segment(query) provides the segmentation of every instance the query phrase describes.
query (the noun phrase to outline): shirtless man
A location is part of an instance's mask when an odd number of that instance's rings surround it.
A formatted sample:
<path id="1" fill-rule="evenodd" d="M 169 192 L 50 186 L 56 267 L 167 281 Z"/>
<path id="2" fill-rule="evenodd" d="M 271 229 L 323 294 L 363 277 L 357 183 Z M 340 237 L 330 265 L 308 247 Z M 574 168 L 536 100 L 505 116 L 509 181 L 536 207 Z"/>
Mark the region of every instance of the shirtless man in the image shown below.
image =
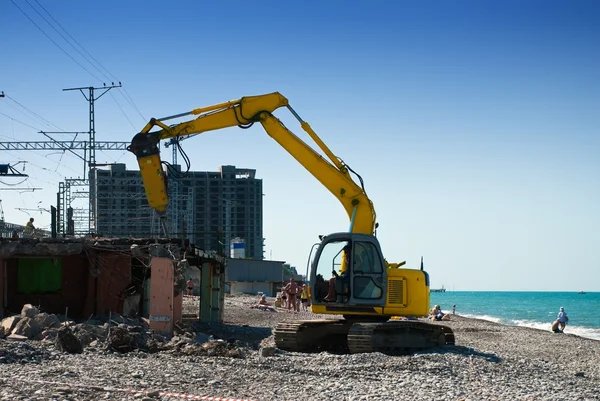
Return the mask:
<path id="1" fill-rule="evenodd" d="M 193 281 L 191 277 L 190 277 L 186 284 L 187 284 L 187 295 L 193 295 L 194 282 Z"/>
<path id="2" fill-rule="evenodd" d="M 298 305 L 296 301 L 296 299 L 299 287 L 292 277 L 291 276 L 289 283 L 285 286 L 284 290 L 287 295 L 287 300 L 288 310 L 289 310 L 293 307 L 295 312 L 299 310 Z"/>

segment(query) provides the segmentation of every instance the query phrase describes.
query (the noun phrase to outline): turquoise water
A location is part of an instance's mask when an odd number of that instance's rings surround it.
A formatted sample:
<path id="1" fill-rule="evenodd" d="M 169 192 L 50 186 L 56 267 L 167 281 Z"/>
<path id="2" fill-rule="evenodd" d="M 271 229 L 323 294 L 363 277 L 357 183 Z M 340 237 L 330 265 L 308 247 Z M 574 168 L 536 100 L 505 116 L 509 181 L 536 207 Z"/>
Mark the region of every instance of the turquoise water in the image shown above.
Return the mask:
<path id="1" fill-rule="evenodd" d="M 525 326 L 549 331 L 552 323 L 556 318 L 560 307 L 564 307 L 569 319 L 565 332 L 600 341 L 600 292 L 588 292 L 582 295 L 575 292 L 487 292 L 447 291 L 443 293 L 430 293 L 431 305 L 439 304 L 443 312 L 452 313 L 452 305 L 456 305 L 456 314 L 468 317 L 474 317 L 509 325 Z"/>

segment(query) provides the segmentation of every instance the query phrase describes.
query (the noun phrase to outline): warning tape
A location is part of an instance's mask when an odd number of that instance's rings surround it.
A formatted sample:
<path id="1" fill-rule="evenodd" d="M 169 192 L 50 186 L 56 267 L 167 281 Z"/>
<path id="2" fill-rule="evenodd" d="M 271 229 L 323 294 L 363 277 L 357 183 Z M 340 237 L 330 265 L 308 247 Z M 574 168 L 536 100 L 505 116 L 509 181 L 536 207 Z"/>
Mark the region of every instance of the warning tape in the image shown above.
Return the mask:
<path id="1" fill-rule="evenodd" d="M 67 383 L 61 382 L 15 378 L 8 379 L 4 378 L 0 378 L 0 381 L 20 381 L 32 383 L 48 384 L 71 387 L 80 387 L 99 391 L 112 392 L 137 393 L 146 396 L 150 396 L 171 397 L 195 400 L 224 401 L 254 401 L 249 399 L 227 398 L 220 397 L 193 395 L 182 393 L 176 393 L 160 391 L 137 390 L 133 389 L 122 389 L 110 387 Z"/>

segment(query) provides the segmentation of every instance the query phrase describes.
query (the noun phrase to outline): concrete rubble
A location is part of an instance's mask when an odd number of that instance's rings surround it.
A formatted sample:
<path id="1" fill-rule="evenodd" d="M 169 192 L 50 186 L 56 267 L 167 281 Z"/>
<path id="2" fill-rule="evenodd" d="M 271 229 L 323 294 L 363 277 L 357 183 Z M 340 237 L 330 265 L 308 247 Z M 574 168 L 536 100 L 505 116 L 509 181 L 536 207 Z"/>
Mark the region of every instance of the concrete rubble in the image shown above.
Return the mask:
<path id="1" fill-rule="evenodd" d="M 0 322 L 0 337 L 13 342 L 36 341 L 42 346 L 53 345 L 56 350 L 65 353 L 74 354 L 83 353 L 86 348 L 102 351 L 124 354 L 134 352 L 153 353 L 164 352 L 172 354 L 215 356 L 227 356 L 233 358 L 244 358 L 246 345 L 238 340 L 224 340 L 195 330 L 193 325 L 176 325 L 174 336 L 170 339 L 149 329 L 148 320 L 143 318 L 132 319 L 113 314 L 108 321 L 98 320 L 90 320 L 83 322 L 76 322 L 63 316 L 41 312 L 33 305 L 25 304 L 20 315 L 8 316 Z M 14 362 L 14 356 L 4 361 L 10 363 Z M 0 363 L 4 362 L 0 355 Z"/>

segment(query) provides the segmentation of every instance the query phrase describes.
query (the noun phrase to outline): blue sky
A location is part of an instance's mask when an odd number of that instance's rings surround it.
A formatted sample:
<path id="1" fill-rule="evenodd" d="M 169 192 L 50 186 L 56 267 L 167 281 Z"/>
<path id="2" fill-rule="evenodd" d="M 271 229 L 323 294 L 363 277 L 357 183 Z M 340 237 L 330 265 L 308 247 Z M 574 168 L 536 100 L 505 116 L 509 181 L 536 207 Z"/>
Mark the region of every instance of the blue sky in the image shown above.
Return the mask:
<path id="1" fill-rule="evenodd" d="M 600 290 L 600 213 L 599 110 L 600 102 L 600 5 L 593 1 L 413 2 L 240 2 L 90 2 L 31 0 L 11 0 L 0 3 L 0 87 L 8 96 L 0 100 L 0 142 L 45 140 L 38 131 L 88 131 L 88 104 L 80 93 L 61 89 L 121 81 L 124 88 L 112 90 L 96 102 L 96 140 L 127 141 L 150 119 L 246 96 L 279 91 L 332 149 L 364 178 L 367 191 L 375 206 L 380 224 L 378 236 L 388 261 L 407 261 L 408 267 L 417 267 L 422 255 L 433 285 L 459 290 Z M 347 230 L 348 218 L 338 201 L 257 126 L 249 130 L 231 129 L 210 133 L 182 142 L 195 171 L 216 170 L 226 164 L 255 169 L 264 182 L 264 229 L 267 257 L 287 261 L 304 271 L 308 253 L 318 234 Z M 3 178 L 0 193 L 6 221 L 23 224 L 31 213 L 40 226 L 49 226 L 49 213 L 34 211 L 54 204 L 59 181 L 80 176 L 84 165 L 70 153 L 30 151 L 2 152 L 0 163 L 25 162 L 29 179 Z M 40 13 L 68 39 L 55 20 L 100 63 L 91 64 L 41 18 Z M 138 168 L 132 153 L 109 151 L 96 153 L 97 162 L 125 162 L 131 168 Z M 275 113 L 298 135 L 303 131 L 283 109 Z M 6 190 L 12 188 L 43 188 L 32 192 Z M 172 151 L 163 148 L 163 159 L 170 160 Z"/>

